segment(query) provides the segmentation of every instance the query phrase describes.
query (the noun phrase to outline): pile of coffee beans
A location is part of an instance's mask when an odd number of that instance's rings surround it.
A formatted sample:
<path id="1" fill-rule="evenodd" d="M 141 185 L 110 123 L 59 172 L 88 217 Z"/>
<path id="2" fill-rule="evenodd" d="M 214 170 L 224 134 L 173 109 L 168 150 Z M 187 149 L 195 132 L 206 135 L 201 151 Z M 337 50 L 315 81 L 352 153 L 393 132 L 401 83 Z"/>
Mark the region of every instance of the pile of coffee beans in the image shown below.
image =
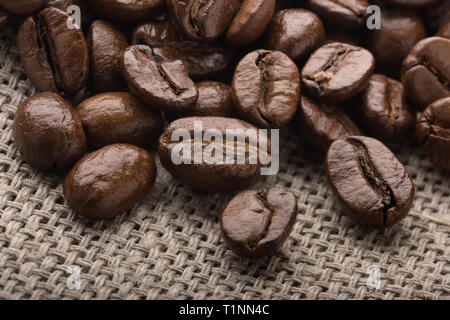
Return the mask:
<path id="1" fill-rule="evenodd" d="M 220 221 L 224 240 L 236 254 L 248 258 L 260 258 L 272 254 L 281 247 L 293 228 L 298 212 L 297 198 L 283 188 L 250 189 L 277 160 L 279 141 L 266 134 L 291 125 L 324 159 L 324 168 L 331 187 L 345 212 L 363 227 L 381 229 L 392 226 L 407 215 L 414 199 L 415 187 L 407 171 L 389 147 L 415 140 L 434 164 L 444 172 L 450 172 L 450 0 L 444 0 L 147 0 L 0 0 L 0 28 L 10 25 L 17 30 L 17 45 L 24 71 L 39 93 L 25 100 L 17 109 L 13 127 L 14 142 L 23 159 L 34 169 L 64 175 L 63 191 L 68 205 L 77 213 L 91 220 L 110 219 L 129 210 L 150 191 L 157 177 L 155 161 L 149 151 L 156 149 L 163 167 L 180 182 L 202 192 L 240 192 L 232 199 L 222 214 Z M 222 158 L 224 150 L 233 152 Z M 235 155 L 235 148 L 244 151 Z"/>

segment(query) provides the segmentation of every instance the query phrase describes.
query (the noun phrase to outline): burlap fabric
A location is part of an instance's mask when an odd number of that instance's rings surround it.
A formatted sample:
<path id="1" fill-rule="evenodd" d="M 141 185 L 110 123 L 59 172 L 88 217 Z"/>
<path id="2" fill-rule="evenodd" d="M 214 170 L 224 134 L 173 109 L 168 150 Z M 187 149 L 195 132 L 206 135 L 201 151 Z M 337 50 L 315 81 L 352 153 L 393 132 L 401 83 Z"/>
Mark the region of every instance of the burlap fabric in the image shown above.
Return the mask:
<path id="1" fill-rule="evenodd" d="M 0 45 L 0 287 L 0 297 L 6 299 L 278 299 L 396 299 L 401 298 L 450 299 L 450 176 L 434 168 L 421 152 L 411 145 L 395 151 L 414 179 L 417 191 L 413 208 L 408 217 L 394 227 L 384 232 L 368 231 L 355 226 L 341 211 L 327 183 L 320 157 L 301 141 L 293 125 L 281 132 L 281 168 L 279 174 L 262 182 L 261 186 L 279 185 L 289 189 L 298 197 L 299 213 L 293 232 L 278 254 L 257 262 L 238 258 L 229 250 L 221 238 L 218 217 L 232 195 L 207 195 L 196 192 L 178 183 L 158 164 L 157 184 L 144 200 L 128 213 L 108 222 L 93 223 L 76 216 L 64 203 L 60 178 L 37 173 L 22 161 L 13 143 L 11 129 L 14 113 L 21 101 L 35 92 L 23 73 L 14 43 L 14 34 L 10 31 L 2 31 Z M 66 285 L 74 266 L 80 268 L 80 289 Z M 370 270 L 379 267 L 380 283 Z"/>

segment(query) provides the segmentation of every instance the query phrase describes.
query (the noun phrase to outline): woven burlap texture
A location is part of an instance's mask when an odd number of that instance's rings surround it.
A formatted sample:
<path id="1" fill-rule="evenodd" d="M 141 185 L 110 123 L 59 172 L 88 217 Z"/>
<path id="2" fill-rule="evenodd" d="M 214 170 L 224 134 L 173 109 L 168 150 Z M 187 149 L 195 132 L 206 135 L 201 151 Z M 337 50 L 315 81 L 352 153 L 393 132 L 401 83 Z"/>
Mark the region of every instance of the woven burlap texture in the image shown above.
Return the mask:
<path id="1" fill-rule="evenodd" d="M 254 262 L 238 258 L 225 245 L 221 235 L 218 217 L 232 195 L 207 195 L 196 192 L 174 180 L 159 164 L 156 184 L 149 194 L 129 212 L 110 221 L 94 223 L 80 218 L 64 203 L 60 177 L 41 174 L 31 169 L 21 158 L 14 146 L 11 129 L 15 110 L 21 101 L 35 92 L 24 74 L 18 58 L 13 31 L 1 32 L 0 54 L 0 298 L 7 299 L 398 299 L 402 298 L 433 299 L 450 299 L 450 176 L 436 169 L 413 144 L 395 151 L 413 178 L 416 186 L 416 198 L 410 214 L 399 224 L 384 232 L 363 230 L 350 221 L 340 208 L 327 184 L 321 158 L 304 143 L 296 132 L 295 124 L 281 132 L 280 173 L 275 177 L 269 177 L 258 186 L 282 186 L 293 192 L 298 198 L 299 214 L 292 233 L 280 251 L 272 257 Z M 67 285 L 75 265 L 80 271 L 80 288 Z M 371 272 L 373 267 L 379 268 L 380 281 L 376 287 L 376 273 Z"/>

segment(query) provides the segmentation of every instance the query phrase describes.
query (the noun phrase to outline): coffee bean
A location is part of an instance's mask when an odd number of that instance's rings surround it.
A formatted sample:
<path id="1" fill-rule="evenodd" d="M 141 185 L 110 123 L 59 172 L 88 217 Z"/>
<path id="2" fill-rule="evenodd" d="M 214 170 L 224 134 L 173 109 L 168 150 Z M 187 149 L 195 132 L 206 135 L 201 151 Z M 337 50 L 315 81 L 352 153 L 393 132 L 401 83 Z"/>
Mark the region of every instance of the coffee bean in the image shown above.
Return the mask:
<path id="1" fill-rule="evenodd" d="M 40 171 L 52 171 L 50 170 L 62 171 L 68 169 L 77 161 L 82 157 L 86 149 L 86 139 L 80 119 L 71 105 L 59 95 L 49 92 L 44 92 L 33 96 L 25 100 L 18 108 L 15 115 L 13 127 L 13 135 L 15 144 L 23 159 L 33 168 Z"/>
<path id="2" fill-rule="evenodd" d="M 292 230 L 296 220 L 298 209 L 296 197 L 291 192 L 278 187 L 262 190 L 248 190 L 241 193 L 233 198 L 223 212 L 221 218 L 221 228 L 224 239 L 233 252 L 241 257 L 257 259 L 265 257 L 273 254 L 281 247 L 288 237 Z"/>
<path id="3" fill-rule="evenodd" d="M 7 12 L 1 7 L 0 8 L 0 30 L 6 27 L 10 22 L 11 21 L 10 14 Z"/>
<path id="4" fill-rule="evenodd" d="M 280 51 L 286 54 L 292 59 L 299 62 L 305 58 L 313 51 L 321 45 L 325 38 L 325 33 L 323 25 L 321 21 L 317 15 L 310 11 L 299 9 L 287 9 L 279 12 L 275 15 L 267 31 L 266 42 L 266 48 Z"/>
<path id="5" fill-rule="evenodd" d="M 298 69 L 293 61 L 287 56 L 280 51 L 258 50 L 250 53 L 241 60 L 236 68 L 232 84 L 233 93 L 235 100 L 235 106 L 236 110 L 243 119 L 263 128 L 279 128 L 284 126 L 290 122 L 296 112 L 300 95 L 300 78 Z"/>
<path id="6" fill-rule="evenodd" d="M 340 29 L 353 30 L 360 28 L 366 21 L 368 15 L 367 10 L 370 5 L 369 1 L 363 0 L 307 0 L 308 8 L 319 15 L 323 19 L 326 24 Z"/>
<path id="7" fill-rule="evenodd" d="M 151 18 L 157 15 L 164 5 L 165 0 L 93 0 L 89 0 L 89 3 L 96 12 L 108 19 L 123 22 L 132 23 L 141 22 Z"/>
<path id="8" fill-rule="evenodd" d="M 240 2 L 237 0 L 167 0 L 167 6 L 172 19 L 178 26 L 185 36 L 192 40 L 211 42 L 220 37 L 227 29 L 239 8 Z"/>
<path id="9" fill-rule="evenodd" d="M 450 22 L 445 25 L 438 31 L 437 36 L 446 38 L 450 39 Z"/>
<path id="10" fill-rule="evenodd" d="M 27 16 L 32 14 L 43 8 L 47 0 L 0 0 L 0 6 L 4 7 L 7 11 L 13 14 L 21 16 Z"/>
<path id="11" fill-rule="evenodd" d="M 449 58 L 450 46 L 450 40 L 445 38 L 437 37 L 430 37 L 422 40 L 415 45 L 403 62 L 402 79 L 409 101 L 415 105 L 419 110 L 423 110 L 431 103 L 439 99 L 450 95 L 450 62 Z"/>
<path id="12" fill-rule="evenodd" d="M 156 54 L 152 48 L 144 45 L 135 45 L 127 48 L 124 53 L 123 60 L 125 78 L 131 91 L 144 101 L 161 110 L 175 113 L 185 111 L 194 104 L 198 97 L 198 91 L 193 82 L 189 77 L 187 69 L 181 60 L 169 60 Z"/>
<path id="13" fill-rule="evenodd" d="M 299 126 L 303 137 L 316 149 L 324 155 L 333 141 L 356 135 L 362 135 L 362 131 L 358 127 L 344 112 L 341 107 L 334 105 L 317 102 L 305 96 L 302 95 L 299 110 Z"/>
<path id="14" fill-rule="evenodd" d="M 412 11 L 402 10 L 381 10 L 381 29 L 368 30 L 364 41 L 366 49 L 370 50 L 375 57 L 377 70 L 385 74 L 391 75 L 396 78 L 400 78 L 401 65 L 404 59 L 414 45 L 420 40 L 427 36 L 424 24 L 418 15 Z"/>
<path id="15" fill-rule="evenodd" d="M 65 198 L 71 208 L 77 213 L 92 220 L 110 219 L 131 209 L 138 201 L 142 199 L 153 185 L 156 177 L 156 165 L 151 155 L 143 149 L 127 144 L 113 144 L 85 156 L 73 167 L 64 180 L 63 189 Z"/>
<path id="16" fill-rule="evenodd" d="M 169 60 L 182 60 L 188 70 L 190 76 L 195 79 L 212 79 L 223 73 L 231 64 L 232 55 L 230 51 L 221 46 L 214 44 L 206 44 L 194 41 L 187 40 L 183 38 L 170 21 L 155 21 L 139 25 L 133 32 L 132 38 L 133 44 L 144 44 L 150 46 L 159 55 L 165 57 Z"/>
<path id="17" fill-rule="evenodd" d="M 447 23 L 450 21 L 450 1 L 439 1 L 425 8 L 424 9 L 426 22 L 432 31 L 437 31 Z"/>
<path id="18" fill-rule="evenodd" d="M 302 70 L 302 82 L 307 91 L 314 97 L 322 101 L 336 103 L 340 103 L 345 102 L 351 99 L 361 92 L 366 86 L 375 68 L 375 61 L 373 56 L 370 52 L 363 48 L 343 43 L 335 43 L 326 44 L 313 53 Z"/>
<path id="19" fill-rule="evenodd" d="M 354 35 L 345 32 L 339 31 L 332 31 L 326 33 L 326 38 L 324 42 L 323 41 L 323 45 L 331 43 L 336 42 L 346 43 L 352 45 L 357 46 L 359 41 L 358 37 Z"/>
<path id="20" fill-rule="evenodd" d="M 54 7 L 71 14 L 74 13 L 68 11 L 69 7 L 74 6 L 79 7 L 80 11 L 81 26 L 83 30 L 87 32 L 91 23 L 94 19 L 94 15 L 85 1 L 81 0 L 47 0 L 45 6 L 46 7 Z"/>
<path id="21" fill-rule="evenodd" d="M 235 46 L 240 46 L 242 47 L 250 44 L 258 39 L 263 33 L 270 22 L 274 13 L 276 0 L 246 0 L 242 2 L 241 7 L 231 23 L 231 24 L 226 35 L 228 43 Z"/>
<path id="22" fill-rule="evenodd" d="M 225 83 L 209 81 L 201 82 L 196 84 L 199 94 L 196 103 L 186 112 L 185 116 L 208 116 L 231 117 L 234 115 L 233 100 L 231 87 Z"/>
<path id="23" fill-rule="evenodd" d="M 51 7 L 41 11 L 35 16 L 28 18 L 21 26 L 17 38 L 17 43 L 21 60 L 26 74 L 30 79 L 39 91 L 49 91 L 63 94 L 71 97 L 75 95 L 86 85 L 89 75 L 89 61 L 88 48 L 82 31 L 78 29 L 73 29 L 69 28 L 68 23 L 69 15 L 65 12 L 55 8 Z"/>
<path id="24" fill-rule="evenodd" d="M 401 143 L 407 139 L 413 131 L 416 124 L 416 116 L 411 110 L 406 100 L 406 96 L 402 84 L 395 80 L 379 74 L 372 76 L 367 87 L 362 93 L 360 99 L 360 105 L 357 111 L 361 122 L 370 134 L 386 143 Z"/>
<path id="25" fill-rule="evenodd" d="M 430 160 L 440 169 L 450 172 L 450 96 L 436 101 L 425 109 L 418 119 L 416 130 L 416 135 L 420 146 L 427 154 Z"/>
<path id="26" fill-rule="evenodd" d="M 88 43 L 90 58 L 90 87 L 95 92 L 99 92 L 118 91 L 126 88 L 126 84 L 123 78 L 122 57 L 124 51 L 128 45 L 127 39 L 120 29 L 105 21 L 97 20 L 92 23 L 89 32 L 88 39 Z"/>
<path id="27" fill-rule="evenodd" d="M 333 191 L 344 209 L 353 220 L 366 227 L 378 229 L 390 227 L 405 217 L 411 208 L 415 191 L 414 185 L 405 168 L 388 148 L 376 139 L 366 137 L 355 136 L 335 141 L 331 145 L 326 158 L 326 167 L 327 175 Z"/>
<path id="28" fill-rule="evenodd" d="M 260 178 L 260 171 L 263 166 L 259 160 L 251 164 L 250 151 L 254 152 L 259 158 L 266 155 L 270 156 L 270 139 L 264 145 L 268 145 L 265 151 L 260 149 L 262 137 L 254 126 L 244 121 L 232 118 L 212 117 L 189 117 L 176 120 L 168 125 L 159 139 L 158 152 L 162 165 L 174 177 L 183 183 L 196 189 L 208 192 L 227 192 L 246 188 L 257 182 Z M 201 132 L 203 138 L 196 143 L 194 139 L 194 132 L 196 125 L 202 127 L 196 130 Z M 244 149 L 243 159 L 245 163 L 237 163 L 239 153 L 238 149 Z M 180 141 L 180 134 L 189 134 L 191 138 Z M 181 154 L 180 147 L 190 148 L 188 154 Z M 174 164 L 174 156 L 180 157 L 183 162 Z M 234 130 L 235 137 L 228 136 L 226 130 Z M 254 142 L 249 137 L 251 133 L 255 133 L 255 138 L 259 143 Z M 231 145 L 234 151 L 234 157 L 228 153 Z M 214 139 L 216 133 L 221 135 L 221 138 Z M 205 155 L 211 155 L 211 159 L 206 159 Z M 227 163 L 227 159 L 232 160 L 231 163 Z M 212 137 L 206 137 L 212 133 Z M 212 149 L 216 147 L 220 150 Z"/>
<path id="29" fill-rule="evenodd" d="M 380 0 L 384 3 L 398 7 L 403 8 L 416 8 L 428 6 L 442 0 Z"/>
<path id="30" fill-rule="evenodd" d="M 76 109 L 86 133 L 88 145 L 96 148 L 115 143 L 127 143 L 140 146 L 149 146 L 155 143 L 162 132 L 164 122 L 159 111 L 154 111 L 142 103 L 130 93 L 124 92 L 111 92 L 97 95 L 89 98 L 81 103 Z"/>

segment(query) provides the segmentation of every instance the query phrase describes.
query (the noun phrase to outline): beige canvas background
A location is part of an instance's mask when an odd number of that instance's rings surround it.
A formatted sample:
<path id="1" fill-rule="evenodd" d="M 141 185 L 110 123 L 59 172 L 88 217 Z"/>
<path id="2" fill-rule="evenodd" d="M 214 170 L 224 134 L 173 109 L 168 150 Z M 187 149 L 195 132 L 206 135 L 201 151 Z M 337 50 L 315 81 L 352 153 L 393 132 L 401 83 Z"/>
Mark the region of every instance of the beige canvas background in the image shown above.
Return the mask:
<path id="1" fill-rule="evenodd" d="M 21 160 L 13 143 L 11 129 L 14 113 L 21 101 L 35 92 L 23 73 L 14 43 L 14 35 L 10 30 L 0 32 L 0 298 L 7 299 L 379 299 L 450 299 L 450 176 L 437 170 L 413 144 L 394 150 L 413 178 L 416 186 L 416 198 L 410 214 L 402 222 L 385 232 L 367 231 L 353 224 L 341 211 L 327 184 L 320 158 L 298 135 L 294 124 L 281 132 L 281 167 L 278 176 L 266 178 L 259 186 L 279 185 L 289 189 L 298 197 L 299 213 L 293 232 L 278 254 L 255 263 L 237 257 L 224 245 L 217 218 L 232 195 L 207 195 L 196 192 L 178 183 L 159 165 L 156 185 L 146 198 L 128 213 L 107 222 L 92 223 L 75 215 L 64 203 L 60 178 L 37 173 Z M 70 289 L 67 285 L 71 265 L 80 269 L 80 289 Z M 380 289 L 373 289 L 366 286 L 370 276 L 369 265 L 380 269 Z"/>

